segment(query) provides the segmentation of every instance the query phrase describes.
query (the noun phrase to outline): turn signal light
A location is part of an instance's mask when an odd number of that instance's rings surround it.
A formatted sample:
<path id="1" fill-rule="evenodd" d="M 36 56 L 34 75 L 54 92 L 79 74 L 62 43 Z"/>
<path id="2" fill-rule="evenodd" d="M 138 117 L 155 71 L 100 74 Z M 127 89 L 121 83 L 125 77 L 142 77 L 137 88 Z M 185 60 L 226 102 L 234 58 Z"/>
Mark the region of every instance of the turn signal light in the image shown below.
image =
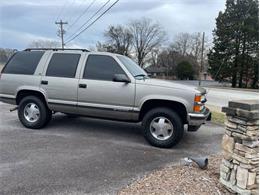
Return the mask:
<path id="1" fill-rule="evenodd" d="M 200 112 L 201 108 L 201 106 L 199 105 L 195 105 L 194 108 L 194 112 Z"/>
<path id="2" fill-rule="evenodd" d="M 201 102 L 201 95 L 195 95 L 194 101 L 197 102 Z"/>

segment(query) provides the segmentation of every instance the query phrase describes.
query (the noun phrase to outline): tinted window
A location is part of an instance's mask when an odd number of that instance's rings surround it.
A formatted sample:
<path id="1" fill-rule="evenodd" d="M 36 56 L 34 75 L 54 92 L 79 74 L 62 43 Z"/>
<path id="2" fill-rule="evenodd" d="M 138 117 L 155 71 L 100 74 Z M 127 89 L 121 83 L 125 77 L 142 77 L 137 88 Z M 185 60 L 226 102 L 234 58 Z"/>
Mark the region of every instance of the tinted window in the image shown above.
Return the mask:
<path id="1" fill-rule="evenodd" d="M 42 51 L 20 51 L 22 52 L 17 52 L 9 61 L 8 63 L 5 67 L 3 71 L 3 73 L 16 74 L 21 74 L 30 75 L 34 74 L 36 68 L 44 52 Z"/>
<path id="2" fill-rule="evenodd" d="M 84 72 L 83 78 L 90 79 L 99 80 L 103 80 L 112 81 L 114 77 L 115 74 L 125 74 L 124 72 L 119 65 L 113 58 L 109 56 L 99 55 L 89 55 L 87 60 Z"/>
<path id="3" fill-rule="evenodd" d="M 78 63 L 80 58 L 80 54 L 74 54 L 60 53 L 56 53 L 54 54 L 53 54 L 48 66 L 47 73 L 46 71 L 46 76 L 64 77 L 73 78 L 75 77 L 75 75 Z"/>

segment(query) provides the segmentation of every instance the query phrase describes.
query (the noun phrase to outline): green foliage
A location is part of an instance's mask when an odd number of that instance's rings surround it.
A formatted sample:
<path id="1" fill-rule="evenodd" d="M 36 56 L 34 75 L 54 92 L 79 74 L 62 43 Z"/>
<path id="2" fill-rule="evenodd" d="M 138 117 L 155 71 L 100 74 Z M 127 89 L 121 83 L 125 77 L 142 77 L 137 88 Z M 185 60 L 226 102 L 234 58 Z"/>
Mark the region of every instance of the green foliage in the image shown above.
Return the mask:
<path id="1" fill-rule="evenodd" d="M 178 78 L 182 80 L 187 79 L 192 80 L 194 77 L 194 71 L 192 65 L 187 61 L 183 61 L 181 62 L 177 65 L 176 72 Z"/>
<path id="2" fill-rule="evenodd" d="M 259 42 L 259 33 L 258 26 L 259 22 L 258 11 L 258 0 L 227 0 L 226 4 L 226 8 L 224 12 L 220 12 L 216 20 L 216 28 L 213 32 L 214 38 L 214 47 L 210 51 L 208 55 L 209 66 L 210 66 L 209 70 L 214 78 L 217 80 L 230 80 L 233 87 L 243 87 L 247 87 L 251 83 L 251 87 L 256 88 L 258 84 L 259 80 L 258 74 L 259 70 L 259 52 L 258 48 Z"/>

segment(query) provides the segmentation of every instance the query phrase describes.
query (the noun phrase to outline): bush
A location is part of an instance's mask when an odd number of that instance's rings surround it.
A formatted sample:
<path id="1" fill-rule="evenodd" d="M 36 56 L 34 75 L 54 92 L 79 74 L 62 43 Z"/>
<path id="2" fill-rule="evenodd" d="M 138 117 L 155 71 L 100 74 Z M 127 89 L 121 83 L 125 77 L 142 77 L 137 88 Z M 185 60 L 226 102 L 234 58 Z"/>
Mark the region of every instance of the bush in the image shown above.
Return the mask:
<path id="1" fill-rule="evenodd" d="M 177 65 L 176 72 L 178 79 L 185 80 L 183 79 L 187 79 L 192 80 L 194 77 L 194 71 L 192 65 L 187 61 L 183 61 L 181 62 Z"/>

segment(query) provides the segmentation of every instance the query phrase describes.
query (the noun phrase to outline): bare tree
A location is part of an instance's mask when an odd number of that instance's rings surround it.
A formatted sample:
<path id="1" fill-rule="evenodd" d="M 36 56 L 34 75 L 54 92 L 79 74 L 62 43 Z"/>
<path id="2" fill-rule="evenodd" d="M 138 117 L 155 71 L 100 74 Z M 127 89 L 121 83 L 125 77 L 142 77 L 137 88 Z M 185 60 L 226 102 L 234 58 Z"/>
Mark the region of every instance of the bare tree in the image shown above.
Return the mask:
<path id="1" fill-rule="evenodd" d="M 107 43 L 103 45 L 116 53 L 118 53 L 124 55 L 129 56 L 130 51 L 131 49 L 133 37 L 130 31 L 125 27 L 121 25 L 117 25 L 119 26 L 109 26 L 109 28 L 104 34 L 107 39 Z"/>
<path id="2" fill-rule="evenodd" d="M 59 42 L 50 40 L 46 40 L 38 39 L 40 40 L 35 40 L 30 43 L 29 46 L 29 47 L 36 48 L 58 48 L 60 44 Z"/>
<path id="3" fill-rule="evenodd" d="M 163 31 L 161 26 L 157 23 L 152 22 L 152 20 L 145 18 L 141 18 L 143 19 L 132 21 L 129 26 L 130 32 L 132 33 L 133 37 L 133 43 L 136 54 L 138 60 L 138 64 L 142 67 L 144 66 L 146 56 L 153 51 L 154 48 L 159 47 L 161 43 L 165 40 L 165 32 Z"/>
<path id="4" fill-rule="evenodd" d="M 199 62 L 201 61 L 202 43 L 202 33 L 192 33 L 194 34 L 186 33 L 179 33 L 175 38 L 173 43 L 171 44 L 170 45 L 171 50 L 173 50 L 184 56 L 188 56 L 186 55 L 192 56 Z M 208 52 L 209 44 L 207 38 L 208 37 L 205 37 L 204 50 L 204 54 Z M 204 55 L 205 59 L 202 60 L 206 61 L 206 56 L 208 55 Z"/>

